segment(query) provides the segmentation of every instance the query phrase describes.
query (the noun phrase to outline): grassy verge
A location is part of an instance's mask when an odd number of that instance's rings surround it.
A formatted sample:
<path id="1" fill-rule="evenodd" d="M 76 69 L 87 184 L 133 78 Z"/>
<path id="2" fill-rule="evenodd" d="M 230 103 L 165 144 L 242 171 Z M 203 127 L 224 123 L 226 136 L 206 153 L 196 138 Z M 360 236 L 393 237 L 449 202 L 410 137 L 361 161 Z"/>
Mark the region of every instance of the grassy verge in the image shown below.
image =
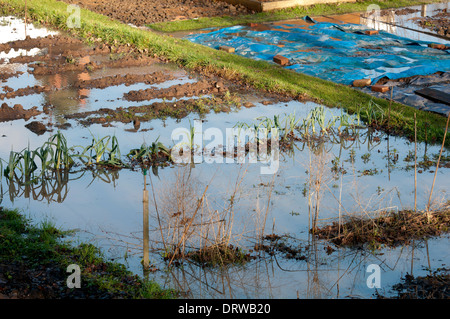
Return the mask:
<path id="1" fill-rule="evenodd" d="M 273 11 L 257 13 L 252 15 L 244 15 L 236 17 L 225 16 L 221 17 L 205 17 L 192 20 L 170 21 L 151 24 L 147 26 L 157 31 L 168 32 L 185 31 L 213 27 L 225 27 L 253 22 L 254 23 L 259 23 L 283 20 L 299 18 L 306 16 L 311 16 L 337 14 L 342 14 L 354 12 L 365 12 L 368 6 L 372 4 L 378 5 L 382 9 L 397 8 L 415 5 L 434 3 L 443 1 L 429 0 L 366 0 L 360 0 L 354 3 L 326 4 L 320 4 L 308 6 L 302 6 Z"/>
<path id="2" fill-rule="evenodd" d="M 0 291 L 0 295 L 19 298 L 103 298 L 123 298 L 127 299 L 148 298 L 168 298 L 176 296 L 173 291 L 163 289 L 157 284 L 151 281 L 143 280 L 125 269 L 124 265 L 105 260 L 97 248 L 90 244 L 82 244 L 75 247 L 60 239 L 68 233 L 55 228 L 50 222 L 44 222 L 37 226 L 31 224 L 29 220 L 15 210 L 8 210 L 0 208 L 0 272 L 3 276 Z M 81 288 L 68 288 L 66 282 L 68 276 L 67 267 L 72 264 L 77 264 L 81 270 Z"/>
<path id="3" fill-rule="evenodd" d="M 366 106 L 372 101 L 378 104 L 386 115 L 389 108 L 389 101 L 373 97 L 350 87 L 295 72 L 264 61 L 256 61 L 199 45 L 186 40 L 177 39 L 134 28 L 99 14 L 81 8 L 81 28 L 68 29 L 66 21 L 71 13 L 67 11 L 67 4 L 53 0 L 43 0 L 28 3 L 28 19 L 66 31 L 75 36 L 83 37 L 87 42 L 101 39 L 102 42 L 110 44 L 129 44 L 141 50 L 147 49 L 149 53 L 163 57 L 187 69 L 211 75 L 216 75 L 237 82 L 243 83 L 253 88 L 295 97 L 309 98 L 318 103 L 331 107 L 342 107 L 350 113 L 356 113 L 362 107 Z M 423 141 L 427 137 L 428 142 L 438 142 L 443 140 L 446 119 L 436 114 L 419 111 L 413 108 L 394 102 L 391 108 L 389 126 L 393 133 L 414 137 L 414 113 L 417 113 L 418 140 Z M 24 16 L 24 2 L 20 0 L 0 0 L 0 14 L 6 15 L 11 14 L 18 16 Z M 450 146 L 450 137 L 445 143 Z M 362 120 L 366 120 L 363 115 Z"/>

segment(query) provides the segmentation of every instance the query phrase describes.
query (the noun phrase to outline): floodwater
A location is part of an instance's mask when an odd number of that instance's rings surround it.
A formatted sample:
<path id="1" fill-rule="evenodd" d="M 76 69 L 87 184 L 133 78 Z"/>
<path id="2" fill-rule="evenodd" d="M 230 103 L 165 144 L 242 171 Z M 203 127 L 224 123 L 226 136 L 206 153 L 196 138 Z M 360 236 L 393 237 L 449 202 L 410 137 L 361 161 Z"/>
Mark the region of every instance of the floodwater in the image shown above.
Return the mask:
<path id="1" fill-rule="evenodd" d="M 312 219 L 308 207 L 308 182 L 321 172 L 320 207 L 317 223 L 324 225 L 345 216 L 373 216 L 386 209 L 393 211 L 414 207 L 414 172 L 407 160 L 415 145 L 404 138 L 390 136 L 362 128 L 353 140 L 337 140 L 305 145 L 298 141 L 293 152 L 281 152 L 278 170 L 272 175 L 261 174 L 262 163 L 206 163 L 169 166 L 144 176 L 140 170 L 123 169 L 118 171 L 74 169 L 53 179 L 46 179 L 29 187 L 1 180 L 2 206 L 20 209 L 35 221 L 50 220 L 63 229 L 77 229 L 73 241 L 89 241 L 101 247 L 107 257 L 124 263 L 135 273 L 157 280 L 161 285 L 182 290 L 190 298 L 374 298 L 375 290 L 367 286 L 368 266 L 375 263 L 381 267 L 381 287 L 377 291 L 384 295 L 392 295 L 391 287 L 408 273 L 417 276 L 427 274 L 428 270 L 448 266 L 450 262 L 448 235 L 396 248 L 384 248 L 374 252 L 339 248 L 325 241 L 314 239 L 309 233 Z M 196 204 L 207 186 L 205 207 L 201 216 L 205 226 L 223 219 L 230 234 L 230 242 L 248 252 L 258 243 L 261 234 L 278 234 L 305 256 L 304 260 L 287 259 L 281 254 L 269 255 L 265 254 L 245 264 L 205 269 L 187 261 L 182 267 L 167 268 L 162 256 L 164 246 L 163 239 L 169 242 L 178 239 L 171 217 L 181 207 L 188 209 Z M 150 143 L 157 139 L 167 146 L 175 145 L 170 134 L 179 127 L 188 128 L 199 115 L 192 114 L 182 119 L 158 119 L 142 123 L 139 132 L 130 131 L 132 124 L 115 123 L 111 128 L 96 124 L 85 127 L 61 116 L 81 110 L 132 105 L 123 98 L 123 93 L 136 87 L 117 86 L 93 90 L 83 104 L 78 98 L 70 98 L 70 84 L 60 97 L 47 93 L 3 100 L 7 104 L 21 103 L 26 108 L 37 105 L 40 110 L 50 97 L 54 106 L 54 114 L 37 116 L 32 120 L 69 122 L 72 126 L 63 131 L 70 145 L 89 145 L 92 136 L 116 135 L 123 155 L 145 142 Z M 254 107 L 238 109 L 228 113 L 210 113 L 202 116 L 204 133 L 208 128 L 217 128 L 225 135 L 226 129 L 243 122 L 251 124 L 260 116 L 272 117 L 295 113 L 297 118 L 303 118 L 318 105 L 311 102 L 276 102 L 266 105 L 255 99 Z M 38 148 L 55 132 L 47 132 L 38 136 L 23 126 L 28 122 L 22 119 L 0 123 L 0 158 L 7 159 L 11 149 L 18 151 L 27 147 Z M 432 200 L 435 205 L 447 201 L 450 187 L 449 168 L 441 167 L 438 172 Z M 418 209 L 425 209 L 436 168 L 431 167 L 418 174 Z M 11 78 L 1 85 L 19 88 L 49 80 L 24 73 L 18 78 Z M 195 229 L 188 242 L 189 246 L 198 244 L 200 234 L 204 240 L 217 238 L 218 227 Z M 143 225 L 145 206 L 143 199 L 144 187 L 150 194 L 148 243 L 144 242 Z M 426 155 L 430 158 L 439 153 L 440 146 L 420 143 L 418 147 L 419 160 Z M 144 245 L 149 246 L 151 272 L 144 271 L 141 263 Z M 179 75 L 179 82 L 196 81 L 172 66 L 159 66 Z M 340 109 L 326 109 L 327 118 L 341 114 Z M 345 170 L 337 174 L 333 171 L 334 163 Z M 128 70 L 102 70 L 105 75 Z M 170 82 L 157 85 L 162 89 L 175 83 Z M 72 74 L 60 74 L 69 82 Z M 26 70 L 28 65 L 17 65 L 18 70 Z M 335 250 L 330 254 L 326 253 L 328 245 Z M 139 88 L 150 87 L 136 83 Z"/>

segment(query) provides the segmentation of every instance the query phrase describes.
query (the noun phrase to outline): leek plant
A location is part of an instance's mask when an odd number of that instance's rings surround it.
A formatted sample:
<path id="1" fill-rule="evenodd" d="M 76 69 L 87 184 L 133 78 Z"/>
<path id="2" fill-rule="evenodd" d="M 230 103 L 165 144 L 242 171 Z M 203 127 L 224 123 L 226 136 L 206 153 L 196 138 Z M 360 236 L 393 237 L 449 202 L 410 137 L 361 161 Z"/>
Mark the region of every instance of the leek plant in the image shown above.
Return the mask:
<path id="1" fill-rule="evenodd" d="M 122 162 L 121 158 L 121 154 L 118 142 L 116 136 L 108 136 L 110 135 L 101 138 L 97 138 L 93 136 L 91 145 L 83 149 L 82 153 L 78 156 L 81 158 L 87 159 L 87 163 L 84 163 L 89 166 L 93 164 L 117 167 L 124 167 L 127 165 Z"/>

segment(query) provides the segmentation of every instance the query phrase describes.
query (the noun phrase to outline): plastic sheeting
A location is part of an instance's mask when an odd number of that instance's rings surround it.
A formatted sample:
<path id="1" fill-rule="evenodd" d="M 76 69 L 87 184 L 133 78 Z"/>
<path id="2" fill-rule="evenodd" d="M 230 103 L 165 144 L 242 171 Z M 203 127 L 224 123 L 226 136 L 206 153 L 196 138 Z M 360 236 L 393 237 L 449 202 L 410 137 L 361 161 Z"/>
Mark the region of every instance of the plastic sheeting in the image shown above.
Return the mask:
<path id="1" fill-rule="evenodd" d="M 305 17 L 305 25 L 291 24 L 278 25 L 266 28 L 258 28 L 246 26 L 236 26 L 187 37 L 190 41 L 218 49 L 222 45 L 234 47 L 237 54 L 254 59 L 272 62 L 275 55 L 281 55 L 287 57 L 290 61 L 290 65 L 285 68 L 347 85 L 358 79 L 365 79 L 370 78 L 374 84 L 382 77 L 395 79 L 419 75 L 429 75 L 439 71 L 443 72 L 450 71 L 450 51 L 434 49 L 427 47 L 430 42 L 420 41 L 414 41 L 381 31 L 376 35 L 366 35 L 364 31 L 369 30 L 366 26 L 354 24 L 336 24 L 325 22 L 316 22 L 309 17 Z"/>

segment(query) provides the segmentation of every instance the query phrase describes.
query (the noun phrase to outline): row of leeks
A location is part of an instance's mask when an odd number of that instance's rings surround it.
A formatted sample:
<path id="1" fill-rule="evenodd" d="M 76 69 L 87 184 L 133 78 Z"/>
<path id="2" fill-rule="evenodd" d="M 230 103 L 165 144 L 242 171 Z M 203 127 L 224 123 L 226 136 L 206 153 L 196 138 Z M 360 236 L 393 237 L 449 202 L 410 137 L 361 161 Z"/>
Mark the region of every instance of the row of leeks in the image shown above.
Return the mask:
<path id="1" fill-rule="evenodd" d="M 92 142 L 88 147 L 76 146 L 69 147 L 66 138 L 60 131 L 53 135 L 41 146 L 36 149 L 32 150 L 28 147 L 19 152 L 11 150 L 9 160 L 0 159 L 0 177 L 4 177 L 11 181 L 13 179 L 22 183 L 31 183 L 41 177 L 45 177 L 46 172 L 65 170 L 70 170 L 73 166 L 82 164 L 85 168 L 93 165 L 114 168 L 121 168 L 130 167 L 122 159 L 118 141 L 116 136 L 107 136 L 100 138 L 92 137 Z M 151 161 L 152 155 L 161 151 L 170 156 L 169 150 L 161 143 L 157 141 L 149 145 L 143 144 L 140 149 L 131 150 L 127 158 L 144 162 L 144 158 L 148 159 L 146 162 L 151 165 Z"/>
<path id="2" fill-rule="evenodd" d="M 273 129 L 277 129 L 282 139 L 286 139 L 297 131 L 300 133 L 303 138 L 312 137 L 319 135 L 328 134 L 330 130 L 337 129 L 339 134 L 342 130 L 354 128 L 355 129 L 382 124 L 385 119 L 384 110 L 378 105 L 371 101 L 367 107 L 360 107 L 356 113 L 351 115 L 345 112 L 341 109 L 341 115 L 333 115 L 330 110 L 329 116 L 327 116 L 327 109 L 323 106 L 319 106 L 313 109 L 303 118 L 297 118 L 295 112 L 284 116 L 279 115 L 275 115 L 271 118 L 265 116 L 256 118 L 259 122 L 250 125 L 246 123 L 240 122 L 234 126 L 240 129 L 254 129 L 256 132 L 262 128 L 269 134 Z M 361 118 L 365 118 L 367 125 L 363 125 Z"/>

